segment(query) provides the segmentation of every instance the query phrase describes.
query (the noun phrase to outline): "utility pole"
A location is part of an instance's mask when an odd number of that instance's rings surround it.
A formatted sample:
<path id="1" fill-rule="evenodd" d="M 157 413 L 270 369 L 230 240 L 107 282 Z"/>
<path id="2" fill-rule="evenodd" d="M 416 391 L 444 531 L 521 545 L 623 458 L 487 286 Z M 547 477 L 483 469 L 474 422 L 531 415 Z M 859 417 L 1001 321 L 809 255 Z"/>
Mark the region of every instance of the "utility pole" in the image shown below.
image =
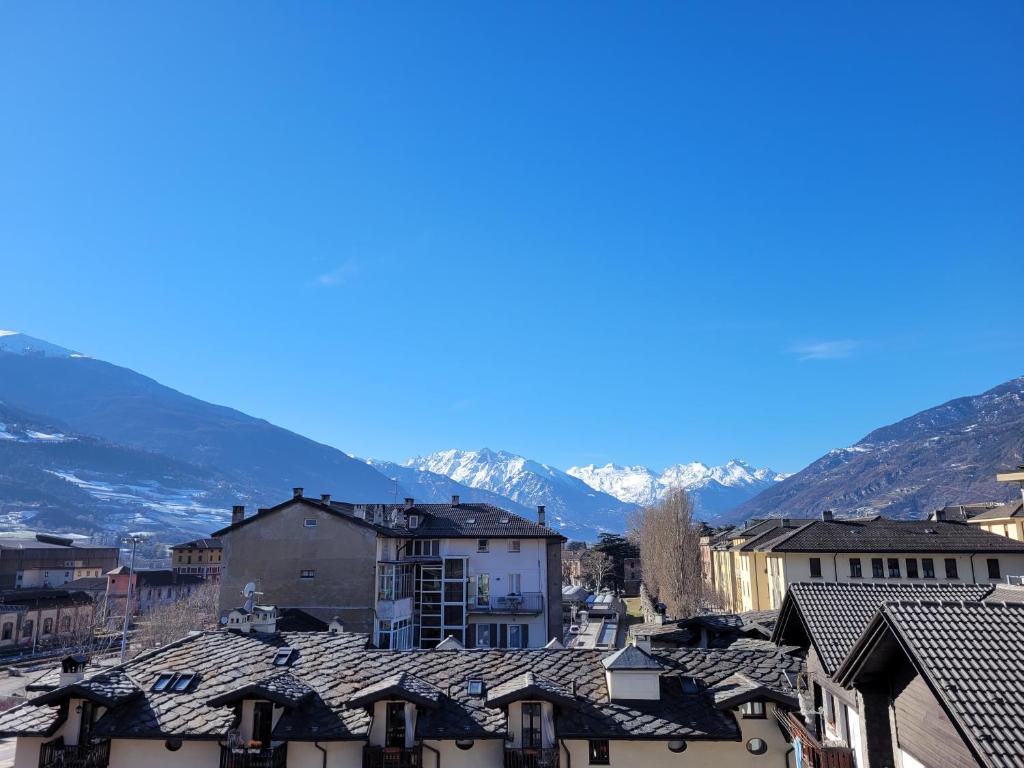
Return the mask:
<path id="1" fill-rule="evenodd" d="M 128 584 L 124 608 L 124 616 L 120 655 L 120 663 L 124 663 L 126 659 L 127 643 L 127 638 L 131 612 L 130 609 L 134 576 L 134 563 L 137 545 L 144 539 L 133 535 L 124 538 L 123 541 L 127 542 L 131 541 L 132 549 L 129 568 Z"/>

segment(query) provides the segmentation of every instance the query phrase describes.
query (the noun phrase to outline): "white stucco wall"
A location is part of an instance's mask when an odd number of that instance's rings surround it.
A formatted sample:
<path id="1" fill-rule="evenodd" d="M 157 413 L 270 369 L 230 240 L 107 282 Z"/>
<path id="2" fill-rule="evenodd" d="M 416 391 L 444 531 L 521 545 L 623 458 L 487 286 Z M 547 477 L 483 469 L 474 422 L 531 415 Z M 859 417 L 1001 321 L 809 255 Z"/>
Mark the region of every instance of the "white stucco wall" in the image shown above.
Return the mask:
<path id="1" fill-rule="evenodd" d="M 180 749 L 172 752 L 167 749 L 164 740 L 151 740 L 117 739 L 111 745 L 109 768 L 138 768 L 143 765 L 152 768 L 159 766 L 219 766 L 220 754 L 220 747 L 217 741 L 184 741 Z"/>
<path id="2" fill-rule="evenodd" d="M 660 672 L 654 671 L 606 671 L 606 679 L 610 698 L 614 700 L 656 700 L 660 698 Z"/>

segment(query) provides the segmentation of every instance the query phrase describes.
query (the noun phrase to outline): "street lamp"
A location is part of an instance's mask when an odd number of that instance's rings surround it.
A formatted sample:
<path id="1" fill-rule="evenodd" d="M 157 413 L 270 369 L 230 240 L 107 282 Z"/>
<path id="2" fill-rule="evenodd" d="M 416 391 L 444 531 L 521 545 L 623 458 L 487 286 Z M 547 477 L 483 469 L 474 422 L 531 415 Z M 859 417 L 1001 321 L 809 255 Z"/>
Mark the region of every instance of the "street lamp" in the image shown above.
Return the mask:
<path id="1" fill-rule="evenodd" d="M 137 544 L 143 541 L 143 537 L 131 535 L 121 539 L 126 543 L 131 542 L 132 549 L 129 567 L 128 584 L 124 608 L 124 616 L 120 655 L 120 663 L 124 663 L 126 658 L 127 644 L 127 639 L 130 617 L 130 603 L 132 595 L 132 591 L 134 571 L 134 563 Z"/>

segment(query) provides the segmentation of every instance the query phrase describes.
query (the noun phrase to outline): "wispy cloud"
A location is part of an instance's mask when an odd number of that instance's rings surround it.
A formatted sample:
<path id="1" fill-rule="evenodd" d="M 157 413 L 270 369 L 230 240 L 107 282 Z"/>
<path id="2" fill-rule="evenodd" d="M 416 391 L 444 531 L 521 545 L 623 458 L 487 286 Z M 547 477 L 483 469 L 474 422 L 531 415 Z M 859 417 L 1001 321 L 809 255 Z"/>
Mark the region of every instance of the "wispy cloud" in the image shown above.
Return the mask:
<path id="1" fill-rule="evenodd" d="M 792 345 L 788 351 L 796 356 L 799 361 L 816 360 L 834 360 L 850 357 L 861 345 L 861 341 L 845 339 L 847 340 L 828 340 Z"/>
<path id="2" fill-rule="evenodd" d="M 347 261 L 334 269 L 318 276 L 315 281 L 315 284 L 322 287 L 335 287 L 344 285 L 351 281 L 359 272 L 358 265 L 353 261 Z"/>

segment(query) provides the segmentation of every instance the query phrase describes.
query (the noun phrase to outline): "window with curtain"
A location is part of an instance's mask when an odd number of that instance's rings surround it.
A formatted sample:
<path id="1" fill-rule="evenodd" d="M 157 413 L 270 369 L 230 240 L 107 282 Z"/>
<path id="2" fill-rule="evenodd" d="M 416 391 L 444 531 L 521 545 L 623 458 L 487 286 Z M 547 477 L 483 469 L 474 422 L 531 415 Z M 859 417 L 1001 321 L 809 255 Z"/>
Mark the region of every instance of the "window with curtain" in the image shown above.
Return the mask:
<path id="1" fill-rule="evenodd" d="M 522 710 L 522 738 L 521 747 L 526 748 L 542 748 L 542 739 L 541 706 L 540 702 L 523 702 L 521 706 Z"/>

